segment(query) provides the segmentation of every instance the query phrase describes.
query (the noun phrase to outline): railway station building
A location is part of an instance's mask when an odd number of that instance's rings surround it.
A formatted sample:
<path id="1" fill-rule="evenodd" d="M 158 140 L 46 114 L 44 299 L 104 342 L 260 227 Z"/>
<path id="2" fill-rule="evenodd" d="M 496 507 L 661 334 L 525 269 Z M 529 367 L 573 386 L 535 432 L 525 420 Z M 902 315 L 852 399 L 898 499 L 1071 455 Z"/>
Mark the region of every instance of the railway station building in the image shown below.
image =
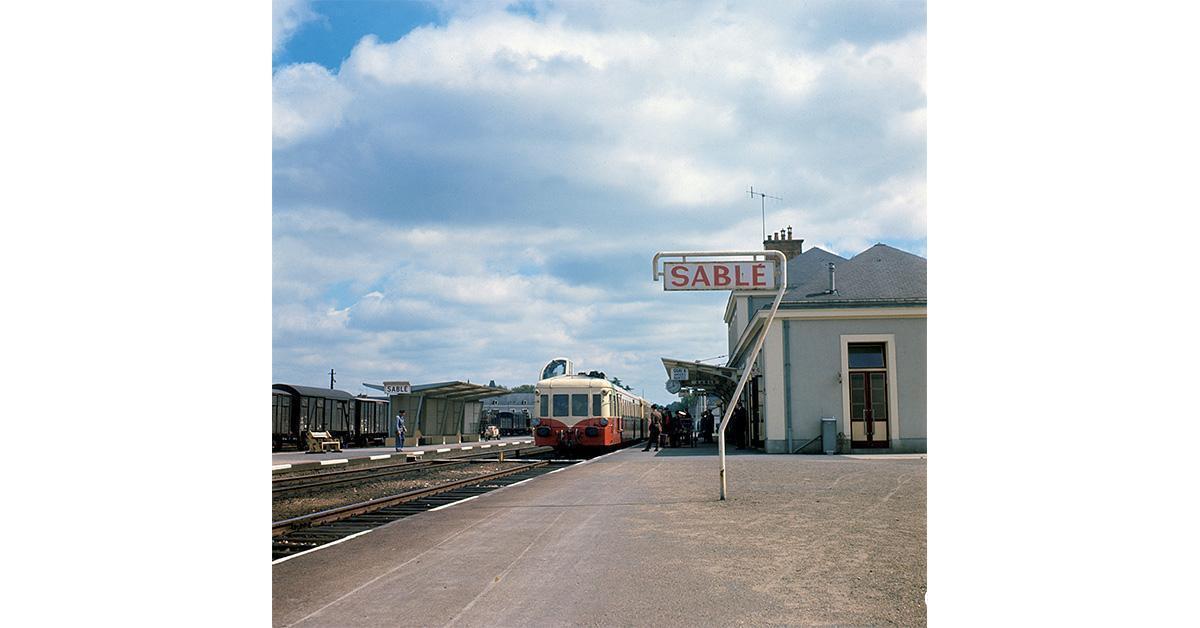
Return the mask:
<path id="1" fill-rule="evenodd" d="M 926 259 L 880 243 L 848 259 L 818 248 L 802 251 L 802 242 L 783 233 L 763 246 L 783 252 L 787 257 L 787 289 L 759 356 L 752 360 L 752 375 L 741 398 L 749 413 L 747 435 L 750 446 L 771 453 L 821 453 L 821 418 L 836 419 L 840 452 L 926 452 L 926 322 L 927 318 Z M 728 369 L 708 368 L 712 380 L 744 368 L 755 339 L 769 315 L 774 295 L 749 292 L 732 292 L 724 314 L 728 337 Z"/>

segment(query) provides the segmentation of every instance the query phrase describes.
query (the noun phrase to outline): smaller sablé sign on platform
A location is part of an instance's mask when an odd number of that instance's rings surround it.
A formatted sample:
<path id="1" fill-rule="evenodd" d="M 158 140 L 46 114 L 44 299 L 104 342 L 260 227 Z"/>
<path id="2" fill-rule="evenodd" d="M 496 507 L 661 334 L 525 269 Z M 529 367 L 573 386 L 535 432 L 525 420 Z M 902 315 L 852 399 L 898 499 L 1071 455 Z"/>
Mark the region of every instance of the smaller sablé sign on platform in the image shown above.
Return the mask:
<path id="1" fill-rule="evenodd" d="M 386 381 L 383 382 L 385 393 L 389 395 L 406 394 L 411 394 L 411 386 L 409 381 Z"/>

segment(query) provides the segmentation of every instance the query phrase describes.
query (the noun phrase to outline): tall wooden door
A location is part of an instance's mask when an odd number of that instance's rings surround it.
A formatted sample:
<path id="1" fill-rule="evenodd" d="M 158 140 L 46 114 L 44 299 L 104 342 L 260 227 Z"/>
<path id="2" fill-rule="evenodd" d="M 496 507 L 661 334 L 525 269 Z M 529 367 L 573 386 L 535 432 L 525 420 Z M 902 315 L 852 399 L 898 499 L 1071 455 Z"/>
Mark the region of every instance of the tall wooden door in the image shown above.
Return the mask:
<path id="1" fill-rule="evenodd" d="M 861 343 L 849 345 L 849 382 L 851 437 L 851 446 L 855 448 L 885 448 L 890 446 L 889 421 L 889 407 L 885 347 L 883 343 Z"/>

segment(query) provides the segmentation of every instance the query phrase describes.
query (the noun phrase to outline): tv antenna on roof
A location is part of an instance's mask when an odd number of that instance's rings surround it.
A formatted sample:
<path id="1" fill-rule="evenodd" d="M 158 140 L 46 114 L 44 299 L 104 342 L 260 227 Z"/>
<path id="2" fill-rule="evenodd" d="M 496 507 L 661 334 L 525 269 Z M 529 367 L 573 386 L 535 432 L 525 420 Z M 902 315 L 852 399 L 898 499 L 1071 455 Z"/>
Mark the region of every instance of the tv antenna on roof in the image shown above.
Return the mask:
<path id="1" fill-rule="evenodd" d="M 783 199 L 779 197 L 771 196 L 761 192 L 755 192 L 752 185 L 748 191 L 751 198 L 756 196 L 761 197 L 762 217 L 762 238 L 764 242 L 766 241 L 765 226 L 765 199 L 770 198 L 782 201 Z"/>

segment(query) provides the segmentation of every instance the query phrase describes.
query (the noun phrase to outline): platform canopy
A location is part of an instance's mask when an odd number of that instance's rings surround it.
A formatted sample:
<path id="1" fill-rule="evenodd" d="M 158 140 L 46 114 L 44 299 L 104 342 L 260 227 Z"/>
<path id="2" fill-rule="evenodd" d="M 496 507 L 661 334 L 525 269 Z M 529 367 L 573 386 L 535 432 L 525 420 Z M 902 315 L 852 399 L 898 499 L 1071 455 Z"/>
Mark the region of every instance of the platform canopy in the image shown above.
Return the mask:
<path id="1" fill-rule="evenodd" d="M 690 389 L 697 393 L 718 395 L 726 404 L 730 403 L 737 384 L 737 373 L 735 368 L 703 364 L 699 362 L 665 358 L 661 358 L 669 378 L 672 373 L 673 369 L 680 368 L 687 369 L 688 379 L 680 381 L 681 388 Z"/>
<path id="2" fill-rule="evenodd" d="M 447 382 L 416 385 L 412 386 L 410 394 L 436 398 L 441 398 L 460 401 L 474 401 L 484 398 L 509 393 L 507 389 L 474 384 L 467 382 L 452 381 Z M 364 382 L 362 386 L 383 392 L 384 386 Z"/>
<path id="3" fill-rule="evenodd" d="M 506 393 L 508 389 L 456 381 L 418 385 L 412 386 L 412 394 L 463 401 L 473 401 Z"/>

